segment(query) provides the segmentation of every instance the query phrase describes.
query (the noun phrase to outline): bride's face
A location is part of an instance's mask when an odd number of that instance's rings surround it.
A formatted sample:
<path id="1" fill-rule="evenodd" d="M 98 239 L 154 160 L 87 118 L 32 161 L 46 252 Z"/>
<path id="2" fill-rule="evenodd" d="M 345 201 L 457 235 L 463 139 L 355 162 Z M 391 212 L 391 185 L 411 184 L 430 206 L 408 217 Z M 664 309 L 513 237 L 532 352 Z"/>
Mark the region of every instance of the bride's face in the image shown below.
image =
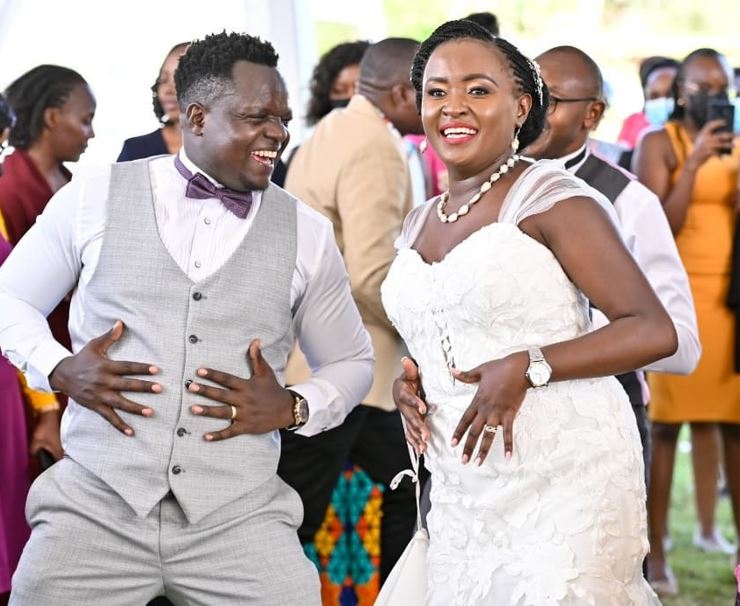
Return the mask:
<path id="1" fill-rule="evenodd" d="M 506 58 L 493 44 L 473 39 L 461 39 L 443 43 L 434 50 L 427 63 L 424 74 L 421 115 L 427 139 L 448 167 L 464 174 L 477 174 L 497 162 L 510 148 L 516 127 L 523 123 L 529 109 L 529 97 L 519 94 Z"/>

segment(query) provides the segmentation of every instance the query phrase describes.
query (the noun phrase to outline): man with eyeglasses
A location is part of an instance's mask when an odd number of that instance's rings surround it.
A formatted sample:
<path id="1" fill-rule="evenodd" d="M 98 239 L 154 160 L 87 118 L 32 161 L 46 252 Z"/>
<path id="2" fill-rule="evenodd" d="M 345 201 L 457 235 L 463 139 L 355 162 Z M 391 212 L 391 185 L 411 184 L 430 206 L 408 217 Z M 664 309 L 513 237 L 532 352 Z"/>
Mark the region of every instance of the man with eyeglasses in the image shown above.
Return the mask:
<path id="1" fill-rule="evenodd" d="M 578 176 L 603 194 L 614 204 L 620 223 L 620 231 L 627 246 L 674 322 L 679 344 L 675 354 L 651 365 L 646 370 L 686 375 L 693 371 L 701 353 L 695 311 L 686 273 L 681 262 L 667 219 L 658 198 L 631 174 L 599 157 L 589 149 L 589 134 L 598 126 L 606 107 L 603 97 L 603 80 L 599 67 L 586 53 L 572 46 L 561 46 L 549 50 L 537 57 L 543 78 L 551 94 L 545 128 L 541 137 L 525 150 L 525 154 L 537 159 L 552 159 L 561 162 L 566 170 Z M 649 437 L 645 411 L 648 395 L 643 373 L 639 371 L 617 376 L 630 399 L 640 432 L 647 479 L 649 455 Z M 593 309 L 593 324 L 597 328 L 609 321 L 597 309 Z"/>

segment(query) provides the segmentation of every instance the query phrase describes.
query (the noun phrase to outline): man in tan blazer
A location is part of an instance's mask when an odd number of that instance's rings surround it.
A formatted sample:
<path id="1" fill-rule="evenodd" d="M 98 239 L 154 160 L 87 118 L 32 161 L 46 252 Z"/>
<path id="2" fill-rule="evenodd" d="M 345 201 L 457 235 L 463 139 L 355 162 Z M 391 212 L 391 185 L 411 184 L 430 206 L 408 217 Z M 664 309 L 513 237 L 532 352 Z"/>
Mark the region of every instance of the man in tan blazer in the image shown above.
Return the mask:
<path id="1" fill-rule="evenodd" d="M 415 518 L 415 503 L 410 482 L 393 492 L 387 487 L 397 472 L 409 466 L 401 420 L 392 398 L 392 382 L 401 372 L 402 342 L 386 316 L 381 301 L 380 286 L 395 255 L 394 242 L 412 205 L 411 181 L 403 135 L 423 132 L 415 103 L 415 93 L 409 82 L 410 68 L 418 43 L 410 39 L 390 38 L 370 46 L 361 62 L 357 91 L 346 108 L 333 111 L 318 123 L 315 130 L 291 160 L 285 188 L 329 218 L 333 223 L 336 239 L 348 271 L 352 293 L 372 342 L 376 357 L 374 381 L 369 395 L 338 428 L 308 439 L 285 431 L 279 474 L 301 494 L 305 510 L 304 523 L 298 533 L 303 543 L 310 542 L 321 523 L 343 465 L 348 458 L 363 468 L 375 481 L 385 485 L 381 537 L 381 580 L 387 575 L 413 533 Z M 295 351 L 286 370 L 286 382 L 297 383 L 310 374 L 311 352 Z"/>

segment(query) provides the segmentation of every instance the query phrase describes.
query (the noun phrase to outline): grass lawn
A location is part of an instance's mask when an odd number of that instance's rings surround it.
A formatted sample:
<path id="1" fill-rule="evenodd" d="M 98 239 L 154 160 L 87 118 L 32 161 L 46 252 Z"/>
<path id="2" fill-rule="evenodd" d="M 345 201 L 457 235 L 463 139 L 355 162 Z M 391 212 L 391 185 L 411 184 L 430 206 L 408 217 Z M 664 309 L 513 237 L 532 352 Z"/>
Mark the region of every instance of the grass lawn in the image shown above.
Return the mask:
<path id="1" fill-rule="evenodd" d="M 733 606 L 736 592 L 730 556 L 719 554 L 705 554 L 694 547 L 692 541 L 696 520 L 694 499 L 693 476 L 690 457 L 687 446 L 689 440 L 687 427 L 684 428 L 681 435 L 674 476 L 669 523 L 674 546 L 669 554 L 669 561 L 679 582 L 679 595 L 674 598 L 663 598 L 663 606 Z M 725 497 L 719 499 L 717 511 L 717 525 L 726 538 L 734 540 L 732 517 L 729 499 Z"/>

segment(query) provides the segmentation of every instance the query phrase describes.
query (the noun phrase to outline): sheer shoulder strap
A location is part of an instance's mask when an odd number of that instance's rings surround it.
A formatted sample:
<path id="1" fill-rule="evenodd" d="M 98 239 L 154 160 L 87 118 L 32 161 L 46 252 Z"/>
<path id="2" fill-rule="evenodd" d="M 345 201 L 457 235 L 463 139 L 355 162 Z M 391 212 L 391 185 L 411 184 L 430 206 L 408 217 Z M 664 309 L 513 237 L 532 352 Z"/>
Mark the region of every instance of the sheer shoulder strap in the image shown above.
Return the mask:
<path id="1" fill-rule="evenodd" d="M 416 240 L 431 210 L 439 198 L 435 197 L 412 209 L 407 215 L 404 221 L 401 233 L 396 240 L 394 245 L 397 250 L 411 248 L 413 244 Z"/>
<path id="2" fill-rule="evenodd" d="M 617 217 L 612 204 L 599 192 L 563 168 L 557 161 L 541 160 L 531 165 L 512 186 L 505 199 L 500 213 L 499 222 L 517 225 L 527 217 L 547 211 L 559 202 L 578 196 L 593 198 L 607 213 L 614 224 L 618 225 Z"/>

